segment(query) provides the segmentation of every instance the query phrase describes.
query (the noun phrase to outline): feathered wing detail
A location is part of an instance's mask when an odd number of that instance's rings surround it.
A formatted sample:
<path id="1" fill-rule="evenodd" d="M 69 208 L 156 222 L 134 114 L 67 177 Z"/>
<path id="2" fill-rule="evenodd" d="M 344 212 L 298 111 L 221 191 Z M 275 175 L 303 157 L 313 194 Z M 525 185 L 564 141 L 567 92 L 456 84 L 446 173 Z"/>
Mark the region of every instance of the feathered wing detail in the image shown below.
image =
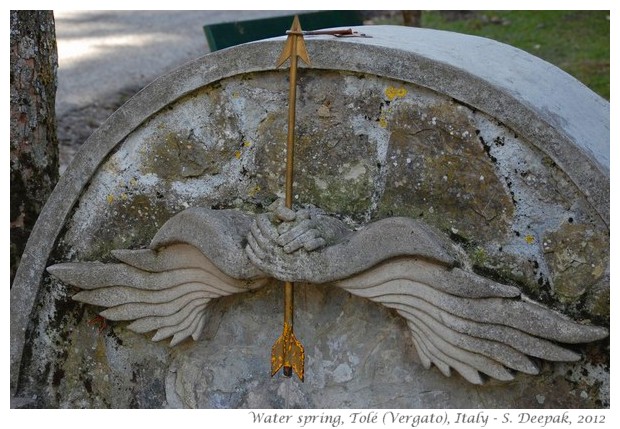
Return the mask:
<path id="1" fill-rule="evenodd" d="M 263 286 L 267 282 L 266 278 L 243 280 L 233 278 L 223 272 L 197 248 L 189 244 L 174 244 L 155 250 L 148 249 L 134 250 L 116 250 L 111 253 L 121 262 L 107 264 L 92 262 L 64 263 L 49 267 L 48 271 L 60 280 L 84 290 L 73 296 L 74 300 L 108 308 L 100 313 L 105 318 L 117 321 L 134 321 L 127 327 L 138 334 L 156 330 L 153 342 L 172 337 L 170 344 L 172 346 L 191 336 L 194 340 L 198 339 L 206 321 L 206 306 L 210 300 L 231 294 L 243 292 Z"/>
<path id="2" fill-rule="evenodd" d="M 538 369 L 528 356 L 554 361 L 577 361 L 580 355 L 555 344 L 588 342 L 604 338 L 609 334 L 605 328 L 581 325 L 536 303 L 525 300 L 517 288 L 504 285 L 454 267 L 455 260 L 446 249 L 440 236 L 427 226 L 406 218 L 390 218 L 376 222 L 317 252 L 281 252 L 273 237 L 277 235 L 259 222 L 254 225 L 251 216 L 232 210 L 216 210 L 193 208 L 179 213 L 164 224 L 153 239 L 150 250 L 117 250 L 112 253 L 121 263 L 70 263 L 54 265 L 47 270 L 64 282 L 84 289 L 73 297 L 82 302 L 107 307 L 101 314 L 108 319 L 133 321 L 128 327 L 139 334 L 155 330 L 154 341 L 172 337 L 170 344 L 174 345 L 189 337 L 198 338 L 205 324 L 207 303 L 212 299 L 261 287 L 268 281 L 268 275 L 280 280 L 316 283 L 330 282 L 352 293 L 392 308 L 405 318 L 422 364 L 429 369 L 433 364 L 448 377 L 453 368 L 471 383 L 482 384 L 484 375 L 500 380 L 511 380 L 513 370 L 537 375 Z"/>
<path id="3" fill-rule="evenodd" d="M 609 332 L 604 328 L 581 325 L 541 305 L 523 299 L 517 288 L 500 284 L 457 268 L 447 268 L 442 265 L 411 257 L 403 257 L 382 263 L 366 271 L 335 283 L 354 295 L 364 297 L 394 309 L 406 319 L 417 352 L 424 367 L 429 368 L 433 363 L 444 375 L 449 376 L 451 367 L 471 383 L 480 384 L 484 381 L 481 373 L 499 380 L 513 379 L 511 369 L 530 374 L 538 374 L 538 368 L 527 356 L 553 361 L 577 361 L 581 356 L 554 343 L 581 343 L 605 338 Z"/>

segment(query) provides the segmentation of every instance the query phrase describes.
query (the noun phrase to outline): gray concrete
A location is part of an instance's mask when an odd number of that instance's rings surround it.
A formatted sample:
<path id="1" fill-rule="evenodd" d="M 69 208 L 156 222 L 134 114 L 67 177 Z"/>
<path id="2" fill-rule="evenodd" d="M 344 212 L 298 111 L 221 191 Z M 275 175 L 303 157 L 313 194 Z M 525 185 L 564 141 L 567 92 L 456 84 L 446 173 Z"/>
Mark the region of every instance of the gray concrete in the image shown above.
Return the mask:
<path id="1" fill-rule="evenodd" d="M 507 74 L 509 65 L 489 62 L 488 52 L 501 51 L 503 45 L 466 36 L 392 27 L 367 27 L 373 39 L 336 39 L 321 37 L 306 41 L 314 69 L 300 71 L 300 82 L 297 201 L 315 204 L 354 228 L 384 217 L 400 216 L 421 219 L 451 240 L 467 265 L 499 277 L 574 319 L 609 320 L 609 175 L 596 148 L 572 131 L 582 126 L 598 135 L 609 126 L 609 116 L 601 113 L 597 127 L 578 109 L 562 108 L 563 121 L 549 114 L 549 100 L 537 97 L 538 84 L 514 76 L 519 85 L 470 65 L 474 58 Z M 283 394 L 270 401 L 257 393 L 268 384 L 273 394 L 285 388 L 276 381 L 261 383 L 257 359 L 268 340 L 252 328 L 279 324 L 271 303 L 275 289 L 245 297 L 220 299 L 206 328 L 207 341 L 185 345 L 172 356 L 162 346 L 114 324 L 105 338 L 97 337 L 82 319 L 91 311 L 70 301 L 68 287 L 43 274 L 48 262 L 109 260 L 112 249 L 145 247 L 163 223 L 190 205 L 260 212 L 282 194 L 282 144 L 285 139 L 286 72 L 273 70 L 282 40 L 248 44 L 204 57 L 155 81 L 115 113 L 84 145 L 52 194 L 36 225 L 11 292 L 11 387 L 17 387 L 20 361 L 25 370 L 20 393 L 60 392 L 39 400 L 58 406 L 121 406 L 134 399 L 138 406 L 166 406 L 172 388 L 185 406 L 282 406 Z M 608 404 L 608 353 L 600 343 L 585 349 L 585 362 L 548 369 L 541 382 L 519 377 L 518 386 L 498 385 L 474 392 L 459 378 L 447 381 L 435 371 L 421 372 L 411 360 L 413 343 L 401 343 L 407 327 L 392 320 L 393 313 L 372 311 L 347 295 L 312 287 L 307 292 L 307 324 L 296 332 L 318 340 L 310 366 L 316 369 L 316 396 L 299 385 L 291 387 L 296 406 L 506 406 L 537 407 L 535 396 L 544 390 L 545 406 L 592 407 Z M 528 70 L 554 74 L 559 85 L 574 95 L 573 104 L 601 112 L 600 102 L 567 75 L 526 54 L 507 48 L 517 64 L 528 64 Z M 426 402 L 407 394 L 396 401 L 394 387 L 404 380 L 442 393 Z M 335 338 L 320 329 L 330 320 L 339 320 Z M 123 394 L 104 393 L 110 378 Z M 237 359 L 226 360 L 223 348 L 239 351 Z M 375 337 L 389 340 L 385 348 L 366 341 Z M 348 398 L 355 390 L 355 401 L 326 402 L 331 398 Z M 92 376 L 77 371 L 87 359 Z M 321 302 L 327 303 L 321 317 L 312 318 Z M 599 368 L 575 379 L 581 367 Z M 419 45 L 418 39 L 437 44 L 435 50 Z M 387 382 L 369 390 L 377 377 Z M 421 361 L 433 354 L 428 344 Z M 25 353 L 26 329 L 31 329 Z"/>

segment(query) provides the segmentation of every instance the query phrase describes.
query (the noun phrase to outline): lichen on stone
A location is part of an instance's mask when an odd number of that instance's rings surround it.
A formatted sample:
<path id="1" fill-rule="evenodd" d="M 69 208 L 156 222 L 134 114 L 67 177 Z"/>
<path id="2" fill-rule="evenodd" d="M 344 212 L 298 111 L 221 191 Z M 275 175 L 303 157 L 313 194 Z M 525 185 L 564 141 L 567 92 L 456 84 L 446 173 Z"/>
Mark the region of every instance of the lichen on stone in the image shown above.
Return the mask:
<path id="1" fill-rule="evenodd" d="M 460 116 L 453 112 L 454 107 L 448 104 L 443 107 L 433 106 L 425 114 L 410 108 L 399 110 L 396 119 L 391 121 L 390 134 L 388 173 L 385 192 L 381 201 L 383 215 L 389 213 L 424 218 L 424 220 L 445 231 L 456 229 L 464 239 L 482 242 L 502 238 L 510 228 L 513 208 L 510 198 L 480 144 L 475 137 L 475 131 L 468 122 L 466 113 Z M 463 138 L 464 130 L 469 128 L 468 138 Z M 449 113 L 439 115 L 444 110 Z"/>
<path id="2" fill-rule="evenodd" d="M 601 231 L 587 225 L 566 222 L 557 230 L 549 233 L 544 239 L 545 243 L 545 258 L 551 269 L 555 293 L 563 300 L 571 302 L 580 299 L 604 275 L 609 264 L 609 237 Z"/>

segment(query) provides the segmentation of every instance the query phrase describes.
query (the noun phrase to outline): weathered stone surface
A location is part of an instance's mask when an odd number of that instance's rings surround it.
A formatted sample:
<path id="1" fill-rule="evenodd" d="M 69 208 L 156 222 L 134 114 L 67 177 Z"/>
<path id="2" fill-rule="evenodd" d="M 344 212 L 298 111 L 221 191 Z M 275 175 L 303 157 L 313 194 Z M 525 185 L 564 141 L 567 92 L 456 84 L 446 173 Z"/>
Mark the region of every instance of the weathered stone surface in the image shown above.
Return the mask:
<path id="1" fill-rule="evenodd" d="M 595 229 L 583 224 L 576 224 L 571 221 L 562 225 L 556 230 L 543 238 L 543 245 L 545 252 L 545 258 L 551 270 L 554 290 L 563 300 L 576 301 L 589 291 L 596 282 L 603 277 L 609 264 L 609 236 L 600 232 Z"/>
<path id="2" fill-rule="evenodd" d="M 445 231 L 455 233 L 467 241 L 486 242 L 503 240 L 512 225 L 514 210 L 507 187 L 498 176 L 492 162 L 478 138 L 480 130 L 476 129 L 472 110 L 451 101 L 422 100 L 414 105 L 393 102 L 389 109 L 393 111 L 389 121 L 390 140 L 387 158 L 389 163 L 386 187 L 380 203 L 385 208 L 396 207 L 395 211 L 379 214 L 404 215 L 421 218 Z"/>
<path id="3" fill-rule="evenodd" d="M 317 72 L 307 73 L 301 70 L 299 82 L 298 116 L 307 118 L 297 127 L 296 152 L 296 163 L 298 174 L 296 178 L 296 201 L 314 204 L 330 212 L 356 217 L 366 213 L 376 197 L 374 183 L 379 176 L 380 167 L 374 160 L 377 155 L 375 145 L 377 140 L 370 135 L 374 128 L 374 117 L 381 102 L 375 95 L 375 104 L 364 98 L 371 90 L 357 97 L 347 97 L 349 93 L 356 91 L 358 82 L 365 82 L 366 77 Z M 262 190 L 277 195 L 282 193 L 284 174 L 285 150 L 279 142 L 286 141 L 286 110 L 279 109 L 265 116 L 259 125 L 259 145 L 264 145 L 264 150 L 255 149 L 258 186 Z M 273 88 L 275 93 L 279 94 L 280 106 L 286 106 L 286 89 L 279 85 L 283 76 L 276 74 L 261 77 L 268 80 L 268 88 Z"/>
<path id="4" fill-rule="evenodd" d="M 186 352 L 178 354 L 170 368 L 166 385 L 166 396 L 175 400 L 173 407 L 239 408 L 338 408 L 511 408 L 518 404 L 531 408 L 595 406 L 596 388 L 585 384 L 575 372 L 576 364 L 563 364 L 554 370 L 544 364 L 541 369 L 543 377 L 534 377 L 519 373 L 510 383 L 489 381 L 483 387 L 466 388 L 467 382 L 455 373 L 448 380 L 435 368 L 428 372 L 420 364 L 413 344 L 407 334 L 408 329 L 401 319 L 390 311 L 338 289 L 332 289 L 327 286 L 301 285 L 296 288 L 296 335 L 304 344 L 308 353 L 305 382 L 301 384 L 297 379 L 269 378 L 269 345 L 265 349 L 249 346 L 257 342 L 271 345 L 281 330 L 280 319 L 269 316 L 281 310 L 281 289 L 276 284 L 259 290 L 247 297 L 228 298 L 225 311 L 219 306 L 213 312 L 220 312 L 216 329 Z M 261 337 L 251 337 L 257 323 L 263 327 Z M 543 403 L 538 402 L 536 396 L 545 395 Z M 266 374 L 262 378 L 253 374 Z"/>
<path id="5" fill-rule="evenodd" d="M 111 322 L 100 332 L 88 323 L 95 313 L 68 298 L 75 292 L 43 273 L 47 263 L 111 259 L 111 249 L 144 247 L 167 219 L 189 207 L 235 208 L 259 214 L 282 194 L 286 72 L 273 70 L 282 41 L 265 41 L 215 53 L 156 81 L 122 107 L 86 143 L 53 192 L 35 228 L 11 292 L 11 385 L 21 396 L 37 396 L 38 406 L 160 407 L 165 406 L 284 406 L 286 396 L 292 406 L 341 407 L 608 407 L 609 351 L 604 342 L 584 348 L 585 361 L 556 367 L 542 366 L 540 379 L 520 375 L 506 386 L 493 381 L 475 389 L 459 376 L 446 377 L 417 363 L 413 341 L 405 340 L 409 328 L 389 310 L 343 292 L 313 286 L 297 298 L 296 334 L 308 348 L 307 383 L 288 386 L 267 376 L 268 354 L 281 323 L 281 300 L 276 288 L 213 301 L 203 341 L 183 343 L 171 354 L 165 345 L 129 331 L 124 323 Z M 606 261 L 601 274 L 592 270 L 608 257 L 602 249 L 589 259 L 580 245 L 605 247 L 609 234 L 609 105 L 564 73 L 518 50 L 483 39 L 427 30 L 373 27 L 363 29 L 374 37 L 366 39 L 317 37 L 306 42 L 314 67 L 300 72 L 295 202 L 315 204 L 354 228 L 400 212 L 436 227 L 455 247 L 468 269 L 517 287 L 527 295 L 577 320 L 590 319 L 605 324 L 608 319 L 609 271 Z M 547 237 L 568 243 L 569 257 L 595 264 L 566 265 L 557 248 L 551 254 L 544 249 Z M 457 158 L 463 152 L 471 162 L 457 161 L 464 174 L 443 180 L 451 170 L 437 159 Z M 422 176 L 429 201 L 402 185 Z M 407 169 L 407 158 L 433 163 L 436 168 Z M 457 213 L 452 204 L 459 191 L 468 196 Z M 261 395 L 267 384 L 277 399 Z M 484 181 L 476 182 L 475 169 L 483 170 Z M 90 370 L 88 374 L 77 373 L 78 363 Z M 265 327 L 272 326 L 274 337 L 266 338 Z M 415 209 L 426 210 L 421 219 Z M 225 349 L 240 352 L 233 357 Z M 573 274 L 562 277 L 565 268 Z"/>

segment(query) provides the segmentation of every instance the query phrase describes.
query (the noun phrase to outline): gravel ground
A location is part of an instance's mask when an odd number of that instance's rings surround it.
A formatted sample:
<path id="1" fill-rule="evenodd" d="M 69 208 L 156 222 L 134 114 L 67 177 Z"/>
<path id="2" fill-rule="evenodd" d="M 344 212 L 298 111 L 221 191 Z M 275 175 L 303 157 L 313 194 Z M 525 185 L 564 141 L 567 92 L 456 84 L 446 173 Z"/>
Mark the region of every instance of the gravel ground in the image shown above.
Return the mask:
<path id="1" fill-rule="evenodd" d="M 134 94 L 156 78 L 185 63 L 209 52 L 202 26 L 209 24 L 291 14 L 295 11 L 69 11 L 57 10 L 55 14 L 59 60 L 56 108 L 61 168 L 62 173 L 79 147 L 103 121 Z"/>

